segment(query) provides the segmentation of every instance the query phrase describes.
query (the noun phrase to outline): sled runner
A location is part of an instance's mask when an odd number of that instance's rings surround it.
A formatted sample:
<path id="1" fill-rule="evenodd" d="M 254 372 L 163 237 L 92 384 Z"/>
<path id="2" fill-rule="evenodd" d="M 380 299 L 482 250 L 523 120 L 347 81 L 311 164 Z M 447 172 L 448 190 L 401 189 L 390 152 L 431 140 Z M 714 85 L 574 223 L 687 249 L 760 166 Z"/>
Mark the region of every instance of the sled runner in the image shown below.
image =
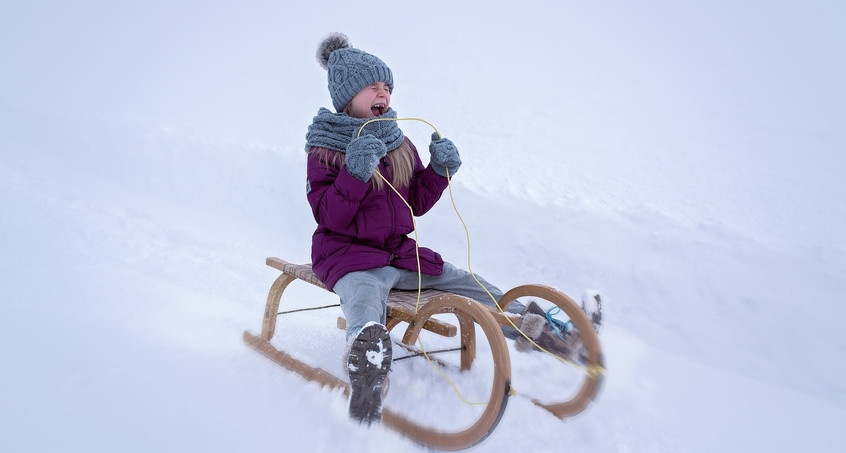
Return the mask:
<path id="1" fill-rule="evenodd" d="M 444 337 L 458 337 L 459 372 L 471 371 L 478 352 L 492 359 L 491 386 L 487 401 L 472 425 L 451 431 L 438 428 L 424 421 L 416 421 L 389 408 L 383 408 L 382 423 L 421 444 L 444 450 L 455 450 L 469 447 L 481 441 L 492 433 L 502 416 L 509 396 L 514 394 L 511 384 L 512 367 L 509 352 L 501 326 L 520 326 L 521 316 L 501 311 L 464 297 L 436 290 L 422 290 L 418 304 L 418 292 L 393 290 L 390 294 L 387 303 L 387 328 L 392 331 L 404 322 L 407 326 L 398 346 L 412 352 L 410 356 L 424 353 L 416 345 L 423 330 Z M 604 373 L 603 360 L 599 340 L 591 322 L 575 301 L 555 289 L 540 285 L 523 285 L 508 291 L 499 302 L 504 310 L 513 300 L 524 297 L 549 301 L 561 309 L 569 318 L 582 337 L 586 354 L 585 364 L 568 363 L 584 372 L 573 393 L 563 401 L 547 402 L 539 398 L 531 398 L 534 403 L 560 418 L 572 416 L 584 410 L 598 392 Z M 288 285 L 295 280 L 302 280 L 321 288 L 326 288 L 311 270 L 310 265 L 293 264 L 271 256 L 265 263 L 281 272 L 269 290 L 260 336 L 245 330 L 244 339 L 246 343 L 272 360 L 307 379 L 332 388 L 342 389 L 348 397 L 350 389 L 346 381 L 320 368 L 304 363 L 270 343 L 275 333 L 281 298 Z M 437 351 L 431 350 L 425 357 L 449 368 L 450 366 L 433 357 Z M 455 315 L 457 326 L 443 320 L 442 314 Z M 483 332 L 486 341 L 477 341 L 477 328 Z M 344 318 L 338 318 L 337 327 L 345 328 Z M 551 372 L 548 381 L 555 381 L 556 375 Z M 477 346 L 483 346 L 484 350 L 477 351 Z M 399 393 L 403 389 L 393 388 Z"/>

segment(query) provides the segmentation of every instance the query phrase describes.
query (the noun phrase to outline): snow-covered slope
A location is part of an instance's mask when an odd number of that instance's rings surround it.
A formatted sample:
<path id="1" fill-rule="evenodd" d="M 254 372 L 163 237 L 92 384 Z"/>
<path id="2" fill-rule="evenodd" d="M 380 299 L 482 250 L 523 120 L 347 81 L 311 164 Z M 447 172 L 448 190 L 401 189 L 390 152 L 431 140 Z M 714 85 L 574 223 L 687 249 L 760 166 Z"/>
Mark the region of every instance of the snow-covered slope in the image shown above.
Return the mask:
<path id="1" fill-rule="evenodd" d="M 512 398 L 500 426 L 478 451 L 656 451 L 843 450 L 846 443 L 840 424 L 846 414 L 846 337 L 842 336 L 846 269 L 843 110 L 844 7 L 836 2 L 720 2 L 699 6 L 653 1 L 622 5 L 480 3 L 472 6 L 440 1 L 417 5 L 358 5 L 173 2 L 22 2 L 0 6 L 0 151 L 0 240 L 3 302 L 0 393 L 3 451 L 272 451 L 287 445 L 302 451 L 341 451 L 369 447 L 392 451 L 421 451 L 421 447 L 382 427 L 362 428 L 348 421 L 344 398 L 286 372 L 243 344 L 241 332 L 259 329 L 266 292 L 276 275 L 262 263 L 267 255 L 307 263 L 314 224 L 304 197 L 304 133 L 313 115 L 330 101 L 313 50 L 326 32 L 339 31 L 392 66 L 397 82 L 392 105 L 400 115 L 425 118 L 458 144 L 464 163 L 452 186 L 459 209 L 471 232 L 473 269 L 505 289 L 523 283 L 546 283 L 577 297 L 586 289 L 600 290 L 606 303 L 602 337 L 610 373 L 597 403 L 576 417 L 562 422 L 519 398 Z M 332 311 L 291 317 L 282 332 L 304 358 L 336 368 L 343 343 Z M 447 199 L 418 222 L 420 241 L 458 265 L 467 265 L 465 235 Z M 417 369 L 395 375 L 387 405 L 425 396 L 425 412 L 454 406 L 455 395 Z M 334 302 L 330 294 L 291 286 L 300 306 Z M 515 368 L 529 375 L 545 369 L 530 356 L 513 353 Z M 422 150 L 430 132 L 418 123 L 401 125 Z"/>

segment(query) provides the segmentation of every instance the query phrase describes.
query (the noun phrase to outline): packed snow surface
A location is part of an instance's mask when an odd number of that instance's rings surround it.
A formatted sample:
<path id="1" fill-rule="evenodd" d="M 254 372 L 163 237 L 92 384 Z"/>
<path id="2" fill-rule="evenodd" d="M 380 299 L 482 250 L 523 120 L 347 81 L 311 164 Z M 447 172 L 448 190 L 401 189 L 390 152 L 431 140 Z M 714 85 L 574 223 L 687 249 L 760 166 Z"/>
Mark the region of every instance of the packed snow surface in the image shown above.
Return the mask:
<path id="1" fill-rule="evenodd" d="M 473 450 L 606 452 L 845 451 L 846 406 L 846 186 L 844 69 L 846 4 L 837 1 L 593 2 L 434 2 L 357 4 L 348 2 L 32 1 L 0 5 L 0 161 L 2 305 L 0 355 L 0 448 L 4 451 L 159 451 L 424 451 L 422 447 L 379 424 L 366 429 L 349 420 L 343 394 L 304 381 L 244 345 L 242 331 L 258 332 L 275 271 L 263 264 L 267 256 L 308 263 L 314 221 L 305 198 L 305 130 L 320 107 L 331 105 L 324 71 L 314 59 L 318 42 L 331 31 L 345 32 L 355 46 L 379 56 L 392 68 L 396 84 L 391 105 L 400 115 L 427 119 L 458 146 L 463 162 L 451 189 L 471 236 L 470 259 L 464 230 L 447 196 L 417 223 L 420 242 L 505 289 L 530 282 L 552 286 L 576 298 L 594 289 L 603 296 L 602 342 L 609 371 L 598 400 L 578 416 L 560 421 L 525 398 L 554 398 L 570 377 L 541 354 L 511 353 L 514 396 L 497 430 Z M 424 359 L 395 361 L 385 407 L 448 429 L 475 413 Z M 285 314 L 274 343 L 301 359 L 341 376 L 344 335 L 334 324 L 340 308 Z M 450 377 L 466 401 L 485 400 L 491 366 L 481 354 L 477 369 Z M 301 282 L 290 285 L 283 302 L 287 310 L 336 303 L 334 295 Z M 420 122 L 400 124 L 427 160 L 430 129 Z"/>

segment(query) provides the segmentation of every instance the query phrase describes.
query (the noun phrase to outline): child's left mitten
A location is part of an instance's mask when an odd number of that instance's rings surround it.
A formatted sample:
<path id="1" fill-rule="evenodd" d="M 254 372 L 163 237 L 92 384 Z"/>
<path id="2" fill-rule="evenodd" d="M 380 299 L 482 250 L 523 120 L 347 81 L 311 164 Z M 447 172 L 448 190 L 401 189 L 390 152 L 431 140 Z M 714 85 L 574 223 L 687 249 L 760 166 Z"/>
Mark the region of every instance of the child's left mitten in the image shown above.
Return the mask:
<path id="1" fill-rule="evenodd" d="M 454 176 L 462 162 L 457 149 L 451 140 L 444 138 L 440 138 L 437 132 L 432 133 L 432 140 L 429 146 L 430 155 L 430 164 L 435 172 L 439 175 L 445 177 L 447 176 L 447 170 L 450 177 Z"/>

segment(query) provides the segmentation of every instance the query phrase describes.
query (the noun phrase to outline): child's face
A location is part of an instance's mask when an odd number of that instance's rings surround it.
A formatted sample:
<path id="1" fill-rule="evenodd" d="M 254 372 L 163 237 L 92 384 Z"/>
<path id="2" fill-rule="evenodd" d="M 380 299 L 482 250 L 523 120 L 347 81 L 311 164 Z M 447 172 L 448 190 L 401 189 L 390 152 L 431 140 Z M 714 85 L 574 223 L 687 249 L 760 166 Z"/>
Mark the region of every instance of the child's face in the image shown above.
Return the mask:
<path id="1" fill-rule="evenodd" d="M 390 93 L 388 85 L 383 82 L 377 82 L 364 88 L 355 95 L 351 101 L 347 109 L 347 114 L 352 117 L 359 118 L 368 118 L 380 116 L 388 110 L 390 103 Z"/>

